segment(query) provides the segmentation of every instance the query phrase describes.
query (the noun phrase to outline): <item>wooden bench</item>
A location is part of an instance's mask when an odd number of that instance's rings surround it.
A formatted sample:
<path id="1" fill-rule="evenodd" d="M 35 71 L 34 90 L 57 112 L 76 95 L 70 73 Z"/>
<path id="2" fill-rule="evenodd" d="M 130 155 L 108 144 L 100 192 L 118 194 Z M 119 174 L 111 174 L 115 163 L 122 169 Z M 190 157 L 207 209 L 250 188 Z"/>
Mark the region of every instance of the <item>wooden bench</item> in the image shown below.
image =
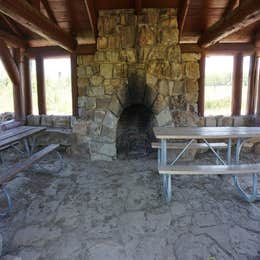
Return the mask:
<path id="1" fill-rule="evenodd" d="M 167 143 L 167 149 L 184 149 L 186 143 Z M 192 143 L 189 147 L 189 149 L 209 149 L 208 145 L 204 143 Z M 210 146 L 214 149 L 227 149 L 227 144 L 223 142 L 217 142 L 215 143 L 210 143 Z M 155 149 L 160 149 L 160 143 L 158 142 L 152 142 L 151 146 Z"/>
<path id="2" fill-rule="evenodd" d="M 227 149 L 228 145 L 224 142 L 216 142 L 214 143 L 209 143 L 210 147 L 215 150 L 216 150 L 216 153 L 219 154 L 219 150 Z M 188 143 L 182 143 L 178 142 L 180 143 L 167 143 L 167 150 L 183 150 L 187 144 Z M 200 149 L 205 150 L 210 149 L 208 145 L 205 143 L 191 143 L 188 149 L 191 150 L 196 150 Z M 159 142 L 152 142 L 151 146 L 155 149 L 158 149 L 157 160 L 158 160 L 158 164 L 160 164 L 161 158 L 161 147 Z M 216 161 L 217 164 L 219 162 L 217 158 Z"/>
<path id="3" fill-rule="evenodd" d="M 260 172 L 260 163 L 256 164 L 249 164 L 227 165 L 183 165 L 168 166 L 170 165 L 164 166 L 158 166 L 159 174 L 180 175 L 216 175 L 229 174 L 233 175 L 244 174 L 251 174 L 255 173 Z"/>
<path id="4" fill-rule="evenodd" d="M 0 216 L 3 216 L 8 215 L 11 209 L 11 201 L 8 192 L 5 190 L 4 185 L 9 181 L 13 179 L 16 175 L 22 171 L 27 169 L 35 163 L 50 153 L 56 150 L 59 146 L 59 144 L 52 144 L 35 153 L 28 158 L 15 164 L 12 166 L 6 169 L 1 169 L 0 172 L 0 185 L 3 191 L 7 201 L 7 207 L 4 212 L 0 214 Z"/>
<path id="5" fill-rule="evenodd" d="M 168 165 L 165 166 L 159 165 L 158 169 L 159 173 L 163 176 L 163 189 L 165 198 L 167 202 L 171 201 L 172 192 L 171 181 L 171 175 L 233 175 L 234 182 L 235 186 L 240 194 L 246 201 L 251 202 L 258 200 L 260 200 L 260 194 L 258 194 L 258 190 L 257 186 L 258 184 L 257 177 L 257 173 L 260 173 L 260 163 L 255 164 L 249 164 L 227 165 L 176 165 L 172 166 Z M 252 193 L 246 192 L 241 186 L 237 176 L 241 175 L 245 175 L 250 173 L 253 177 Z"/>

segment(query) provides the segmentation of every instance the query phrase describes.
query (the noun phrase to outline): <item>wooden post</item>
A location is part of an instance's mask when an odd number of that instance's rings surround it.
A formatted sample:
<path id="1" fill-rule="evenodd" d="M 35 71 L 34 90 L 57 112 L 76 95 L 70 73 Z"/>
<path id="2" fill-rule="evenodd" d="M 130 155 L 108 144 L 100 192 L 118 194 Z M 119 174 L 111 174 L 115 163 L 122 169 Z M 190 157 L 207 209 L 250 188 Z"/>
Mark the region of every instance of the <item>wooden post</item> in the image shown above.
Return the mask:
<path id="1" fill-rule="evenodd" d="M 200 71 L 199 88 L 198 105 L 198 112 L 199 116 L 204 116 L 204 111 L 205 93 L 205 74 L 206 56 L 205 51 L 202 51 L 201 55 L 200 64 Z"/>
<path id="2" fill-rule="evenodd" d="M 256 56 L 256 52 L 254 52 L 254 53 L 250 58 L 250 63 L 249 72 L 248 83 L 247 102 L 247 107 L 246 111 L 248 115 L 253 115 L 255 111 L 256 99 L 256 95 L 258 80 L 258 59 Z"/>
<path id="3" fill-rule="evenodd" d="M 35 61 L 36 59 L 36 68 L 37 86 L 38 104 L 39 115 L 46 114 L 46 101 L 45 90 L 44 71 L 44 65 L 42 56 L 36 56 Z"/>
<path id="4" fill-rule="evenodd" d="M 260 116 L 260 70 L 259 65 L 260 67 L 259 61 L 259 57 L 256 57 L 256 73 L 255 90 L 255 96 L 257 96 L 255 100 L 255 110 L 256 115 Z"/>
<path id="5" fill-rule="evenodd" d="M 30 71 L 29 60 L 27 56 L 26 56 L 23 51 L 21 58 L 21 79 L 24 92 L 24 100 L 25 114 L 26 116 L 32 114 L 32 95 L 31 86 Z"/>
<path id="6" fill-rule="evenodd" d="M 237 116 L 240 115 L 241 111 L 242 91 L 243 71 L 243 54 L 241 53 L 239 53 L 234 56 L 233 79 L 232 90 L 232 114 L 233 116 Z"/>
<path id="7" fill-rule="evenodd" d="M 73 114 L 74 116 L 78 116 L 78 96 L 77 79 L 77 55 L 74 53 L 72 53 L 70 57 L 71 59 L 71 75 L 72 93 L 72 104 Z"/>

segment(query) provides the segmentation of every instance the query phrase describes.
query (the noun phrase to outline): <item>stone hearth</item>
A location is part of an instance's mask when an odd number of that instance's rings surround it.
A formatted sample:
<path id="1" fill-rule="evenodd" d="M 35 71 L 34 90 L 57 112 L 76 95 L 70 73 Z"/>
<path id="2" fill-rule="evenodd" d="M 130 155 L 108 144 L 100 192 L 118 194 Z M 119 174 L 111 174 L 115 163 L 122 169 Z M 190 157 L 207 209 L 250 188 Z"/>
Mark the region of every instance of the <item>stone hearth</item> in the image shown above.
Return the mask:
<path id="1" fill-rule="evenodd" d="M 78 150 L 87 152 L 92 160 L 100 159 L 109 160 L 117 157 L 116 141 L 117 137 L 118 122 L 123 110 L 134 104 L 144 105 L 154 116 L 154 125 L 162 126 L 173 125 L 189 125 L 196 124 L 197 116 L 198 81 L 199 75 L 199 55 L 192 53 L 182 53 L 178 41 L 178 34 L 177 15 L 175 9 L 142 9 L 142 15 L 135 16 L 134 10 L 108 10 L 99 12 L 97 48 L 96 55 L 78 56 L 78 66 L 77 70 L 79 95 L 78 107 L 79 111 L 79 119 L 74 123 L 73 131 L 77 137 Z"/>

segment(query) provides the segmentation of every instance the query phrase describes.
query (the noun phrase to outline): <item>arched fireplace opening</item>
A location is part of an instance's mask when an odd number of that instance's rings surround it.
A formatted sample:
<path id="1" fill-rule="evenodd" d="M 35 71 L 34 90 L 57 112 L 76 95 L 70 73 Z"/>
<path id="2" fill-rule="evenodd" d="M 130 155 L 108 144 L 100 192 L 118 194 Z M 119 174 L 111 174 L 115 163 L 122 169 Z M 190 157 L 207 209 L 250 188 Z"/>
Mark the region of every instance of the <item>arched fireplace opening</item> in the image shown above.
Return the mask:
<path id="1" fill-rule="evenodd" d="M 148 156 L 151 152 L 151 143 L 155 138 L 153 132 L 153 128 L 155 120 L 154 116 L 151 110 L 144 105 L 140 104 L 134 104 L 124 109 L 122 113 L 118 122 L 117 133 L 116 145 L 117 149 L 117 155 L 119 159 L 134 158 L 139 158 L 142 156 Z"/>

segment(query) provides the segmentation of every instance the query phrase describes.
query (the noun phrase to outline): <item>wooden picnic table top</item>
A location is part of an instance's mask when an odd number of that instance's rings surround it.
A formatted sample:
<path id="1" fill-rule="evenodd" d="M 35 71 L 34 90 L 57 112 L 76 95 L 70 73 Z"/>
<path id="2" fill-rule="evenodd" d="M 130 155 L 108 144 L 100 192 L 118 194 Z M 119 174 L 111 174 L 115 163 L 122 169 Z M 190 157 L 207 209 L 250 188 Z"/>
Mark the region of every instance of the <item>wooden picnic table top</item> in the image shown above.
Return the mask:
<path id="1" fill-rule="evenodd" d="M 201 139 L 206 138 L 204 139 L 238 138 L 243 138 L 260 137 L 260 127 L 154 127 L 153 130 L 156 138 L 159 139 Z"/>
<path id="2" fill-rule="evenodd" d="M 14 143 L 21 140 L 29 137 L 44 131 L 48 128 L 44 127 L 41 127 L 25 126 L 20 126 L 0 133 L 0 148 Z"/>

